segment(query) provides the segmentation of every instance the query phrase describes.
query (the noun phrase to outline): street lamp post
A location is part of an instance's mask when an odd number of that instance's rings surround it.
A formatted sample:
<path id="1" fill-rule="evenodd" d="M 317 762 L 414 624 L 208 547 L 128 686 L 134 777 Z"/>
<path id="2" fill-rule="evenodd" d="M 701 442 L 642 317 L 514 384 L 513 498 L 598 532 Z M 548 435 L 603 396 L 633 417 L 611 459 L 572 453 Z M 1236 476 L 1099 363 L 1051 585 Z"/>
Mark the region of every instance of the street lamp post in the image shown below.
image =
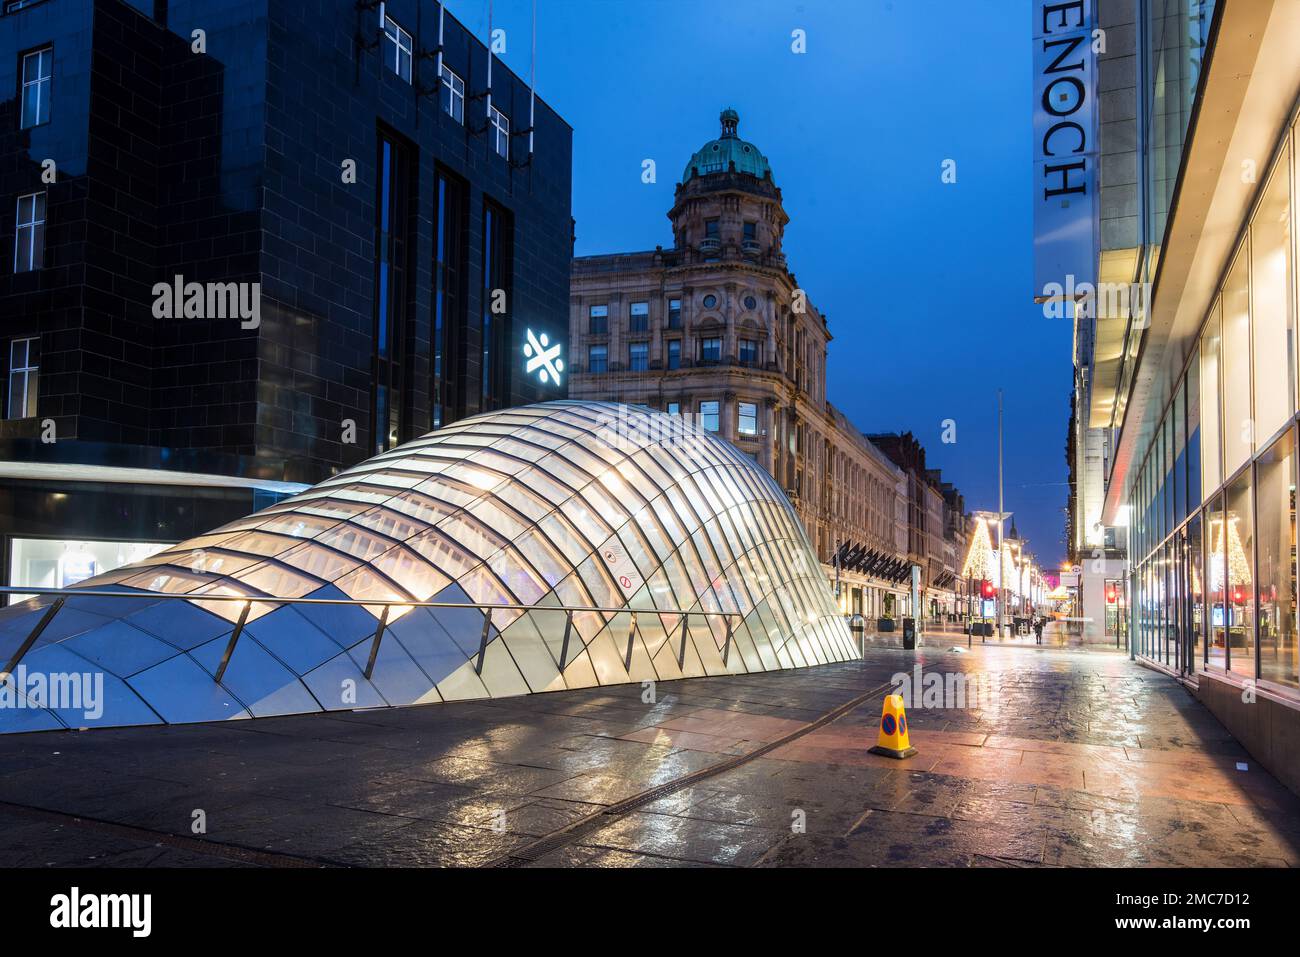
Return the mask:
<path id="1" fill-rule="evenodd" d="M 968 648 L 972 647 L 974 621 L 973 612 L 973 578 L 967 576 L 968 592 L 968 599 L 965 611 L 965 619 L 967 627 L 968 641 Z"/>
<path id="2" fill-rule="evenodd" d="M 999 638 L 1004 637 L 1004 627 L 1003 618 L 1005 603 L 1005 564 L 1003 534 L 1004 523 L 1003 478 L 1003 397 L 1002 390 L 998 389 L 998 461 L 997 465 L 998 485 L 997 547 L 998 561 L 998 585 L 995 612 Z"/>

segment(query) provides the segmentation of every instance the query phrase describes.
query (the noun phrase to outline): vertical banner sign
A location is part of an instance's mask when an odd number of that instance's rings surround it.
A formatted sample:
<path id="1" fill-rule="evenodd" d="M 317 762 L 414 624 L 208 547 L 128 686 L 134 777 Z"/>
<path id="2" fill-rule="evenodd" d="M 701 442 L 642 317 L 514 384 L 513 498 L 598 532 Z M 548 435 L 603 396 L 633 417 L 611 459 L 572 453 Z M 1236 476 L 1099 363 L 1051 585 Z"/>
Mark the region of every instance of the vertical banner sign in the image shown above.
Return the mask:
<path id="1" fill-rule="evenodd" d="M 1095 284 L 1098 244 L 1099 135 L 1097 131 L 1096 0 L 1033 0 L 1033 161 L 1034 298 L 1038 302 L 1061 298 L 1082 283 Z"/>

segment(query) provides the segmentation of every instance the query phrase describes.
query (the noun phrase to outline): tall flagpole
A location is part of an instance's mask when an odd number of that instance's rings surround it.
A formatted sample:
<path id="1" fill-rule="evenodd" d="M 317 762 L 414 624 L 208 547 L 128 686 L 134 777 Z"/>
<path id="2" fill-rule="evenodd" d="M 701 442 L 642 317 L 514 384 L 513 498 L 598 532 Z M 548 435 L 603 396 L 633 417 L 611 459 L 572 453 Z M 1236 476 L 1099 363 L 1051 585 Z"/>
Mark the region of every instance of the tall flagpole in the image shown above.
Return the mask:
<path id="1" fill-rule="evenodd" d="M 536 73 L 536 57 L 537 53 L 536 36 L 536 0 L 533 0 L 532 9 L 532 45 L 530 67 L 530 74 L 529 133 L 529 154 L 531 159 L 534 149 L 535 105 Z"/>
<path id="2" fill-rule="evenodd" d="M 436 65 L 437 75 L 435 83 L 435 88 L 440 88 L 442 83 L 443 63 L 444 30 L 445 18 L 445 2 L 441 2 L 439 6 L 438 41 L 438 48 Z"/>

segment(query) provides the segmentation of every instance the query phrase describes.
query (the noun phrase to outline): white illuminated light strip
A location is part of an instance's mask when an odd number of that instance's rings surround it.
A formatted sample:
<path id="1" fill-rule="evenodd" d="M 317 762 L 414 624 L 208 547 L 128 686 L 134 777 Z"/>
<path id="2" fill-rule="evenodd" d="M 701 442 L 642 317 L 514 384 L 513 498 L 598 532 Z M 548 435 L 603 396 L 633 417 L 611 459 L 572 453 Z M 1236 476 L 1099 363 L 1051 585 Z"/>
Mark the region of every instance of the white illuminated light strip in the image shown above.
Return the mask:
<path id="1" fill-rule="evenodd" d="M 551 345 L 547 333 L 542 333 L 539 339 L 530 328 L 526 333 L 527 340 L 523 348 L 524 355 L 527 359 L 526 368 L 527 373 L 537 372 L 540 381 L 544 384 L 552 382 L 558 386 L 561 382 L 561 377 L 564 367 L 564 359 L 560 358 L 561 344 L 557 342 Z"/>

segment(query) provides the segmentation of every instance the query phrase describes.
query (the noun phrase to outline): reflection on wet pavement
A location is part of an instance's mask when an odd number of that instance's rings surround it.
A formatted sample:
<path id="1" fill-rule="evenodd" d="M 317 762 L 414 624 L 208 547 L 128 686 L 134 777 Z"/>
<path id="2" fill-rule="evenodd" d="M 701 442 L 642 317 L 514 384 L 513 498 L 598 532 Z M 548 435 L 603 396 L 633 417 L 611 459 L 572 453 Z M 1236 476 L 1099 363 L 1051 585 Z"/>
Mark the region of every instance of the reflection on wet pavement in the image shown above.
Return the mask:
<path id="1" fill-rule="evenodd" d="M 925 674 L 962 675 L 991 692 L 956 707 L 908 707 L 916 756 L 903 762 L 866 753 L 875 740 L 878 699 L 765 754 L 622 813 L 601 816 L 532 861 L 539 866 L 1289 866 L 1300 863 L 1300 802 L 1254 762 L 1208 712 L 1174 681 L 1107 652 L 990 647 L 967 654 L 872 648 L 866 661 L 786 672 L 659 683 L 653 703 L 643 703 L 641 687 L 625 686 L 415 708 L 170 727 L 13 736 L 0 739 L 0 864 L 7 866 L 85 865 L 258 866 L 303 859 L 333 866 L 435 865 L 474 866 L 490 863 L 643 792 L 782 739 L 846 701 L 921 663 Z M 200 809 L 207 831 L 193 829 Z"/>

